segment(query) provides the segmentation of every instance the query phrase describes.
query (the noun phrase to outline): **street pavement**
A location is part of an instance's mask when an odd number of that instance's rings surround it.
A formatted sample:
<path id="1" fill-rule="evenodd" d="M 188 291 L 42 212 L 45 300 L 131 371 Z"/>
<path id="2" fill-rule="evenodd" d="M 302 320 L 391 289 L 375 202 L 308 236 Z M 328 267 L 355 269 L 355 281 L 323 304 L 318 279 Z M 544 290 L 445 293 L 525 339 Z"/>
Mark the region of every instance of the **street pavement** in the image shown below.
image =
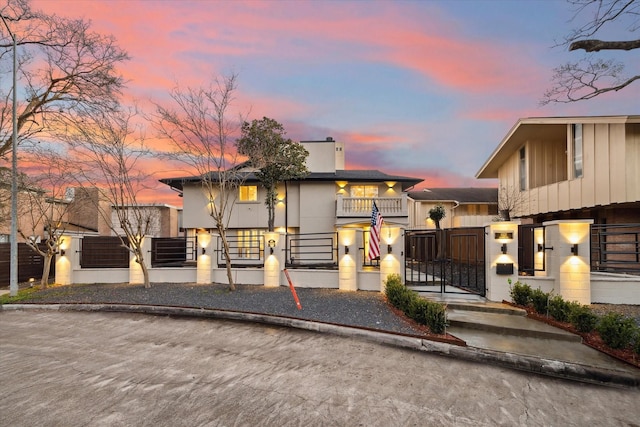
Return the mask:
<path id="1" fill-rule="evenodd" d="M 536 375 L 355 338 L 282 327 L 202 318 L 180 318 L 121 313 L 14 310 L 0 312 L 0 426 L 388 426 L 497 426 L 638 426 L 640 418 L 640 390 L 612 388 Z"/>

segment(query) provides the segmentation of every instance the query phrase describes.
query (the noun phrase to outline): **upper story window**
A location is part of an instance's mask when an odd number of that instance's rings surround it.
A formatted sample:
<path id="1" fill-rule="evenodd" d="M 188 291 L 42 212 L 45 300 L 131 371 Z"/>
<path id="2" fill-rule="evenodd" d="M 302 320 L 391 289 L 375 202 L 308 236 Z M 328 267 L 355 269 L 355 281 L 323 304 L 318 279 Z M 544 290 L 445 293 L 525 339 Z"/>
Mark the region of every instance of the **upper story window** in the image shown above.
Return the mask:
<path id="1" fill-rule="evenodd" d="M 519 152 L 519 181 L 520 191 L 525 191 L 527 187 L 526 172 L 527 172 L 526 167 L 526 152 L 525 147 L 522 147 Z"/>
<path id="2" fill-rule="evenodd" d="M 378 185 L 352 185 L 350 188 L 350 196 L 353 197 L 378 198 Z"/>
<path id="3" fill-rule="evenodd" d="M 579 178 L 583 176 L 583 131 L 582 124 L 572 124 L 572 145 L 571 149 L 572 157 L 573 174 L 573 178 Z"/>
<path id="4" fill-rule="evenodd" d="M 239 201 L 244 202 L 257 201 L 257 185 L 244 185 L 239 187 Z"/>

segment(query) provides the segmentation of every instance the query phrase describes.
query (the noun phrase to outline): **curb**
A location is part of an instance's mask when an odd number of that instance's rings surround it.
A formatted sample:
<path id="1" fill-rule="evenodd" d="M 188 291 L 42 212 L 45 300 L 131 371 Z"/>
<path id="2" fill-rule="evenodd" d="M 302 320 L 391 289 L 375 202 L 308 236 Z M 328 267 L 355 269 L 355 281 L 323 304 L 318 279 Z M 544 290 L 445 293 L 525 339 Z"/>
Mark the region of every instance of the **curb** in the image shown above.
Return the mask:
<path id="1" fill-rule="evenodd" d="M 221 319 L 274 325 L 367 340 L 381 344 L 410 349 L 478 363 L 486 363 L 512 369 L 553 377 L 613 387 L 640 388 L 640 371 L 636 374 L 629 372 L 601 368 L 574 363 L 510 353 L 457 345 L 389 333 L 306 320 L 262 314 L 212 309 L 146 305 L 108 304 L 8 304 L 0 306 L 0 311 L 56 311 L 136 313 L 184 317 Z"/>

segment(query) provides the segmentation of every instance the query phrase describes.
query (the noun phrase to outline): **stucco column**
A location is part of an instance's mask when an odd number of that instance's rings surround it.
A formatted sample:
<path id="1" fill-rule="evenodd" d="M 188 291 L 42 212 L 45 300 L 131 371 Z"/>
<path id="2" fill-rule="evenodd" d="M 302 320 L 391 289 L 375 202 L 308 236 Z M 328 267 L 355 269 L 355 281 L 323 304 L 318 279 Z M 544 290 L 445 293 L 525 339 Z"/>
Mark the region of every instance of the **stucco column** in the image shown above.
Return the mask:
<path id="1" fill-rule="evenodd" d="M 509 292 L 510 286 L 508 282 L 510 278 L 513 284 L 518 280 L 518 221 L 505 221 L 503 222 L 495 222 L 485 226 L 486 237 L 485 242 L 486 284 L 486 298 L 491 301 L 511 300 Z"/>
<path id="2" fill-rule="evenodd" d="M 283 245 L 285 244 L 284 239 L 280 233 L 276 232 L 268 232 L 264 234 L 264 256 L 265 260 L 264 267 L 264 287 L 276 287 L 280 286 L 281 274 L 281 266 L 285 265 L 285 253 Z"/>
<path id="3" fill-rule="evenodd" d="M 196 279 L 196 284 L 208 284 L 212 282 L 212 261 L 216 255 L 213 245 L 214 237 L 208 232 L 201 232 L 197 234 L 197 241 L 198 245 Z"/>
<path id="4" fill-rule="evenodd" d="M 77 237 L 68 235 L 63 235 L 59 249 L 59 253 L 56 258 L 55 269 L 55 284 L 66 285 L 73 284 L 73 273 L 74 269 L 79 268 L 79 253 L 81 239 Z"/>
<path id="5" fill-rule="evenodd" d="M 380 291 L 385 293 L 385 283 L 389 275 L 394 274 L 399 274 L 404 282 L 404 276 L 402 269 L 404 262 L 404 236 L 400 227 L 388 226 L 383 226 L 381 231 L 380 252 Z"/>
<path id="6" fill-rule="evenodd" d="M 356 229 L 352 228 L 342 228 L 338 230 L 338 242 L 339 278 L 339 289 L 346 291 L 355 291 L 358 289 L 357 280 L 357 261 L 358 253 L 356 241 Z"/>
<path id="7" fill-rule="evenodd" d="M 589 237 L 591 220 L 560 220 L 542 223 L 545 227 L 545 245 L 554 249 L 547 252 L 547 274 L 555 279 L 555 292 L 563 297 L 564 301 L 576 301 L 581 304 L 591 304 L 590 247 Z"/>

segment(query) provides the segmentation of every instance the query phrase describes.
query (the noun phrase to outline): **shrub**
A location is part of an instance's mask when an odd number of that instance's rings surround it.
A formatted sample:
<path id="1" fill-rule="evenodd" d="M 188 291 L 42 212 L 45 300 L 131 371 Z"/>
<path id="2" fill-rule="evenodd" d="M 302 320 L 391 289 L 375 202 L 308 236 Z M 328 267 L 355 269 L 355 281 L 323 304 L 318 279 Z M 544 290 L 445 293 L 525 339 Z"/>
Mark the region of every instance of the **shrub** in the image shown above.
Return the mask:
<path id="1" fill-rule="evenodd" d="M 436 334 L 444 334 L 446 329 L 447 324 L 446 317 L 446 306 L 443 304 L 435 302 L 429 302 L 427 309 L 427 319 L 428 325 L 431 331 Z"/>
<path id="2" fill-rule="evenodd" d="M 548 302 L 550 294 L 544 292 L 539 288 L 531 291 L 531 304 L 536 312 L 540 314 L 547 314 Z"/>
<path id="3" fill-rule="evenodd" d="M 624 349 L 630 345 L 636 333 L 637 327 L 634 320 L 630 318 L 626 318 L 620 314 L 616 313 L 609 313 L 603 316 L 602 316 L 596 328 L 604 342 L 612 349 Z"/>
<path id="4" fill-rule="evenodd" d="M 510 287 L 510 295 L 512 299 L 513 303 L 522 306 L 526 306 L 530 303 L 531 293 L 531 288 L 528 284 L 517 281 L 514 285 Z"/>
<path id="5" fill-rule="evenodd" d="M 637 329 L 636 332 L 635 341 L 633 345 L 633 349 L 636 354 L 640 355 L 640 329 Z"/>
<path id="6" fill-rule="evenodd" d="M 561 295 L 556 295 L 549 299 L 548 307 L 549 315 L 556 320 L 560 322 L 568 322 L 571 304 L 563 299 Z"/>
<path id="7" fill-rule="evenodd" d="M 577 304 L 571 306 L 569 314 L 569 322 L 575 327 L 577 331 L 585 333 L 591 332 L 595 327 L 598 321 L 598 316 L 587 306 Z"/>
<path id="8" fill-rule="evenodd" d="M 445 332 L 446 324 L 446 309 L 444 305 L 440 303 L 427 300 L 421 297 L 415 292 L 405 287 L 402 283 L 399 275 L 390 275 L 385 283 L 385 293 L 390 304 L 402 311 L 409 317 L 420 324 L 428 326 L 433 333 L 442 334 Z"/>

